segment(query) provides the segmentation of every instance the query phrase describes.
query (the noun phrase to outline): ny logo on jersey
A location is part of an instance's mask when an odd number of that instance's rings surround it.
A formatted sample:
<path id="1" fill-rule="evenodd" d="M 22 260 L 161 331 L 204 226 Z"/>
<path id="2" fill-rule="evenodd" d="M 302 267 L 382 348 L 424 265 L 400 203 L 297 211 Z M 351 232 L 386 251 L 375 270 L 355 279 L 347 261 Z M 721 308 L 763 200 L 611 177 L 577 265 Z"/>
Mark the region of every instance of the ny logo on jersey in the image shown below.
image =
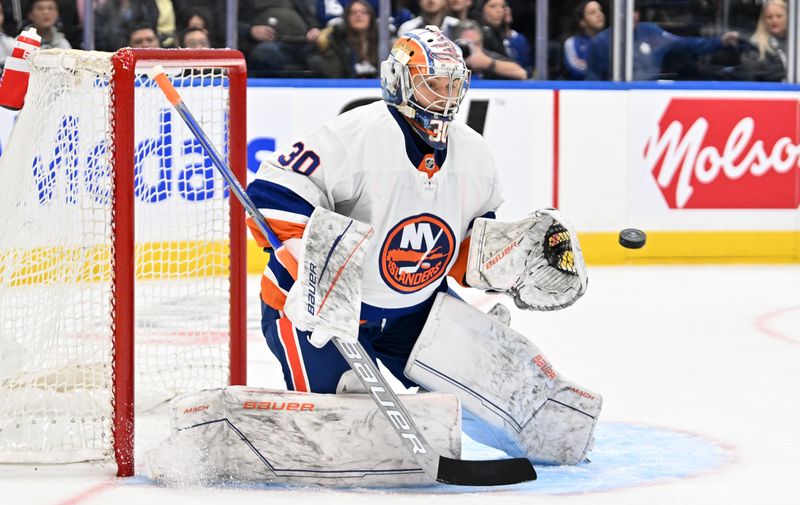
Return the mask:
<path id="1" fill-rule="evenodd" d="M 394 226 L 387 234 L 382 246 L 379 261 L 379 266 L 382 278 L 394 290 L 403 293 L 415 292 L 441 278 L 446 272 L 455 250 L 455 237 L 450 227 L 439 217 L 429 214 L 422 214 L 404 219 Z"/>
<path id="2" fill-rule="evenodd" d="M 427 252 L 435 245 L 442 233 L 442 228 L 439 229 L 436 236 L 434 237 L 431 224 L 427 222 L 417 224 L 411 224 L 405 225 L 402 229 L 400 244 L 400 249 L 411 249 L 419 251 L 423 249 L 427 243 Z"/>

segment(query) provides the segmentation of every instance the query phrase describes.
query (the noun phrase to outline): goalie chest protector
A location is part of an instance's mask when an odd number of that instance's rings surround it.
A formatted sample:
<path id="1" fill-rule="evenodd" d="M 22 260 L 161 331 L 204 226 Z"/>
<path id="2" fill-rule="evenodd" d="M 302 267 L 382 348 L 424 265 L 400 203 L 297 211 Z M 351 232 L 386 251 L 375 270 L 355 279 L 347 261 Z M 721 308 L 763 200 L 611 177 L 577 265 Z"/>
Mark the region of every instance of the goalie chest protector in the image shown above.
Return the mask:
<path id="1" fill-rule="evenodd" d="M 381 101 L 354 109 L 330 121 L 263 164 L 256 177 L 285 187 L 315 206 L 320 205 L 373 226 L 375 233 L 368 246 L 364 267 L 362 319 L 375 319 L 398 316 L 412 311 L 432 297 L 454 263 L 472 220 L 496 209 L 502 201 L 496 170 L 485 140 L 464 123 L 451 122 L 447 149 L 441 167 L 432 155 L 424 155 L 417 166 L 413 159 L 416 148 L 410 136 L 415 134 L 401 116 L 395 114 Z"/>

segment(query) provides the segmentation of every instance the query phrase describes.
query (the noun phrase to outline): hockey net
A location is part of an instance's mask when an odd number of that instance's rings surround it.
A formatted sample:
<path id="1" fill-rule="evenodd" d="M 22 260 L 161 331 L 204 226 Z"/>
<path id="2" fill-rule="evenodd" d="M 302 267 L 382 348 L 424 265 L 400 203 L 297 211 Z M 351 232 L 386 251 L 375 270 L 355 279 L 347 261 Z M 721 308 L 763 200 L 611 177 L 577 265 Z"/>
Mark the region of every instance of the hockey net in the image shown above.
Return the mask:
<path id="1" fill-rule="evenodd" d="M 53 50 L 36 52 L 30 57 L 31 75 L 27 96 L 0 162 L 0 462 L 56 463 L 116 459 L 119 475 L 133 474 L 133 406 L 138 410 L 184 392 L 245 382 L 244 237 L 242 212 L 200 146 L 145 73 L 151 65 L 162 64 L 211 139 L 243 182 L 245 169 L 244 98 L 246 83 L 241 52 L 226 50 L 123 50 L 113 53 Z"/>

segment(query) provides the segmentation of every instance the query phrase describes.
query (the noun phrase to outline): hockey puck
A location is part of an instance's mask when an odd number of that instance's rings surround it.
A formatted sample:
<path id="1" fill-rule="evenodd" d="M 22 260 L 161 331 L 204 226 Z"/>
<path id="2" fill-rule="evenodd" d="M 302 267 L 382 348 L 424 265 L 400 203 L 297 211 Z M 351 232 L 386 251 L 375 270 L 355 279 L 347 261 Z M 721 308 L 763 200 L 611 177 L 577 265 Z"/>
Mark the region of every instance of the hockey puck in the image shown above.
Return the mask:
<path id="1" fill-rule="evenodd" d="M 646 242 L 646 235 L 643 231 L 633 228 L 628 228 L 622 230 L 619 234 L 619 242 L 623 247 L 631 249 L 638 249 L 643 247 Z"/>

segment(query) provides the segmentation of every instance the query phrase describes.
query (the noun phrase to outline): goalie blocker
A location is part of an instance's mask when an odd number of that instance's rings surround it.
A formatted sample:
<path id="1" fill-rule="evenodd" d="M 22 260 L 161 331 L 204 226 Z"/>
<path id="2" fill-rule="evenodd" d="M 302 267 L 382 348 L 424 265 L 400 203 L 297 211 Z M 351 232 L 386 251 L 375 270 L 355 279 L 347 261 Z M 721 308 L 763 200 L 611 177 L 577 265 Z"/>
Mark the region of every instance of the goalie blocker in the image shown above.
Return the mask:
<path id="1" fill-rule="evenodd" d="M 526 457 L 534 463 L 557 464 L 576 464 L 583 461 L 593 446 L 593 433 L 602 405 L 601 395 L 569 381 L 560 376 L 539 349 L 521 334 L 457 298 L 441 292 L 437 298 L 405 368 L 405 375 L 429 390 L 455 393 L 461 399 L 464 411 L 464 431 L 477 441 L 502 449 L 513 457 Z"/>

